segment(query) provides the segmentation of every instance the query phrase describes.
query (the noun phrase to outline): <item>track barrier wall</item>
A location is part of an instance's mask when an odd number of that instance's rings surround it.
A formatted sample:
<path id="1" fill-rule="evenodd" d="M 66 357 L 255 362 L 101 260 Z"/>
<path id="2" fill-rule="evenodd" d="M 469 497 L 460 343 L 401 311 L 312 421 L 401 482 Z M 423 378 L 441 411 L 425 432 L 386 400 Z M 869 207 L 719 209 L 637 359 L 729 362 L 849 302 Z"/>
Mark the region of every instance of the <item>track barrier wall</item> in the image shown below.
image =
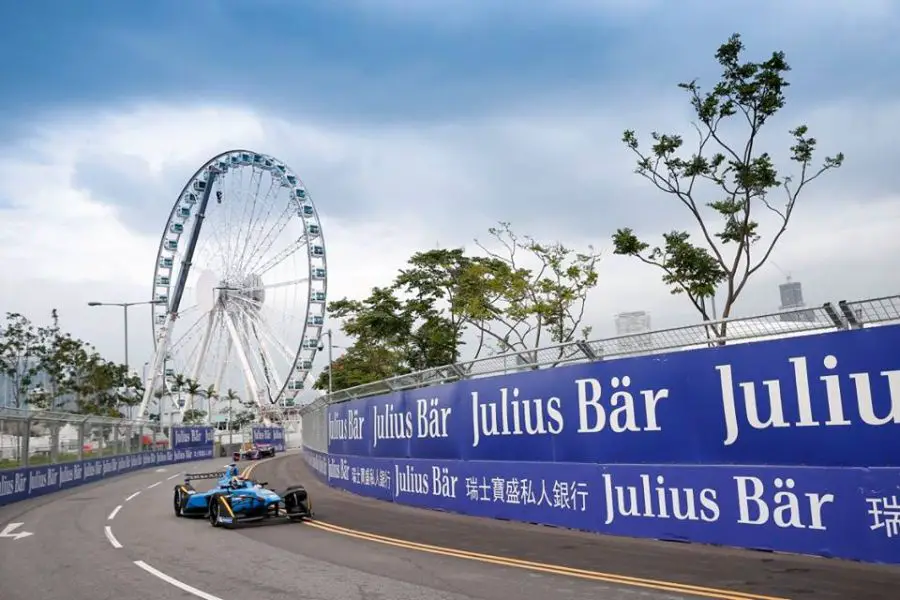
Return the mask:
<path id="1" fill-rule="evenodd" d="M 622 536 L 695 542 L 900 565 L 900 325 L 887 325 L 531 370 L 319 405 L 304 414 L 304 457 L 318 476 L 331 486 L 382 500 L 476 516 L 523 521 Z"/>
<path id="2" fill-rule="evenodd" d="M 166 450 L 148 450 L 99 458 L 92 458 L 45 465 L 0 469 L 0 506 L 72 488 L 84 484 L 146 468 L 214 458 L 214 428 L 204 426 L 176 426 L 171 428 L 171 448 Z"/>
<path id="3" fill-rule="evenodd" d="M 258 443 L 271 444 L 274 448 L 276 452 L 284 452 L 286 448 L 285 443 L 285 435 L 283 427 L 277 426 L 253 425 L 251 428 L 251 438 L 253 443 Z"/>

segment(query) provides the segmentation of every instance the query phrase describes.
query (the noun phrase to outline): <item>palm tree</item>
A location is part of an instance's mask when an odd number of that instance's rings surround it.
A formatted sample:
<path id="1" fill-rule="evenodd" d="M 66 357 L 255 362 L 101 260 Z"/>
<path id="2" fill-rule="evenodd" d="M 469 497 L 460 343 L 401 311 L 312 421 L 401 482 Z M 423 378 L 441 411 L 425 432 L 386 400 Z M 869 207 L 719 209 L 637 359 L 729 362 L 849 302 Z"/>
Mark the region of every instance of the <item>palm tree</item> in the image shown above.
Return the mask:
<path id="1" fill-rule="evenodd" d="M 165 397 L 166 393 L 164 388 L 160 388 L 153 392 L 153 396 L 157 402 L 157 416 L 160 423 L 162 422 L 163 404 L 163 398 Z"/>
<path id="2" fill-rule="evenodd" d="M 177 400 L 181 400 L 181 393 L 184 389 L 188 379 L 185 375 L 181 373 L 176 373 L 172 379 L 172 382 L 170 386 L 170 390 L 173 396 L 177 397 L 176 403 L 177 405 Z"/>
<path id="3" fill-rule="evenodd" d="M 233 418 L 234 411 L 233 406 L 234 401 L 240 402 L 240 398 L 234 390 L 229 388 L 227 391 L 224 399 L 228 402 L 228 407 L 227 411 L 228 417 L 228 425 L 230 429 Z"/>
<path id="4" fill-rule="evenodd" d="M 185 379 L 185 387 L 187 392 L 189 396 L 189 410 L 194 411 L 194 399 L 201 391 L 201 385 L 196 381 L 192 379 Z"/>
<path id="5" fill-rule="evenodd" d="M 210 384 L 202 394 L 207 400 L 207 423 L 211 422 L 213 411 L 213 402 L 219 398 L 219 394 L 216 389 L 214 384 Z"/>
<path id="6" fill-rule="evenodd" d="M 229 388 L 226 393 L 225 398 L 228 401 L 227 426 L 229 433 L 229 443 L 233 443 L 234 413 L 233 404 L 235 400 L 240 402 L 240 398 L 233 389 Z"/>

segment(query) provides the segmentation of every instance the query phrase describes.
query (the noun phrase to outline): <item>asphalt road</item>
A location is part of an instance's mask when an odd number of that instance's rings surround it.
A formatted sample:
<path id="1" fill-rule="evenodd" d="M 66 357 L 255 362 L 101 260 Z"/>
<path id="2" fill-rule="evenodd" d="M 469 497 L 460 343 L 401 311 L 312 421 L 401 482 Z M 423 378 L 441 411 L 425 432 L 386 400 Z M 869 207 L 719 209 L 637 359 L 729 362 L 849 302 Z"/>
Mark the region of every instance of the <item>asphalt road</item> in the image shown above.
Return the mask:
<path id="1" fill-rule="evenodd" d="M 213 528 L 204 520 L 178 519 L 172 512 L 172 489 L 183 470 L 217 470 L 223 459 L 142 471 L 0 509 L 0 530 L 9 522 L 23 522 L 19 530 L 34 534 L 20 539 L 0 538 L 0 597 L 4 600 L 202 599 L 317 600 L 545 600 L 549 598 L 580 600 L 652 600 L 709 597 L 733 600 L 753 600 L 763 597 L 866 600 L 894 598 L 900 585 L 900 570 L 826 561 L 607 538 L 539 527 L 468 518 L 413 509 L 365 499 L 329 489 L 312 478 L 297 454 L 255 464 L 253 477 L 268 480 L 273 488 L 300 481 L 313 493 L 316 522 L 250 526 L 234 531 Z M 397 540 L 375 539 L 336 526 L 389 536 Z M 453 549 L 478 551 L 498 558 L 460 554 Z M 723 588 L 745 593 L 715 592 L 705 588 Z M 582 570 L 563 571 L 559 565 L 579 566 Z M 534 561 L 528 564 L 510 561 L 514 556 Z M 413 547 L 400 539 L 430 544 Z M 624 582 L 622 574 L 641 578 Z M 688 590 L 677 583 L 701 586 Z"/>
<path id="2" fill-rule="evenodd" d="M 541 564 L 562 566 L 621 576 L 731 591 L 733 597 L 767 597 L 818 600 L 886 600 L 900 597 L 900 567 L 873 565 L 837 560 L 708 546 L 615 537 L 424 510 L 370 499 L 330 488 L 317 480 L 301 458 L 287 457 L 261 464 L 253 470 L 253 476 L 279 486 L 302 481 L 311 492 L 318 522 L 403 540 L 502 557 L 522 559 Z M 728 597 L 713 593 L 710 597 Z M 282 546 L 290 550 L 290 542 Z"/>

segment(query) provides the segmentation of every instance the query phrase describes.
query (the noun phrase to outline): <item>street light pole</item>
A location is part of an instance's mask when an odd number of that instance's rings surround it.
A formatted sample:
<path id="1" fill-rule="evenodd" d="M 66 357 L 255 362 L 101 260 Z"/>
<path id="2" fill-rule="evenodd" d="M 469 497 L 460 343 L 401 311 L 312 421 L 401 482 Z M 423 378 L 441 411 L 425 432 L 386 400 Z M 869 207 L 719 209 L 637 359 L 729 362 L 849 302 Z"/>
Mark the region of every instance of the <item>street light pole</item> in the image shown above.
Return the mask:
<path id="1" fill-rule="evenodd" d="M 332 370 L 334 361 L 333 358 L 333 348 L 346 349 L 342 346 L 334 345 L 332 339 L 332 331 L 329 327 L 324 334 L 328 339 L 328 395 L 332 394 L 333 390 L 333 375 Z M 323 347 L 320 341 L 318 348 L 319 352 L 323 350 Z"/>
<path id="2" fill-rule="evenodd" d="M 126 370 L 126 377 L 129 371 L 129 353 L 128 330 L 128 312 L 129 304 L 123 304 L 124 328 L 124 358 Z"/>
<path id="3" fill-rule="evenodd" d="M 141 305 L 156 305 L 164 303 L 164 301 L 156 300 L 150 300 L 152 301 L 130 302 L 111 303 L 99 302 L 88 302 L 88 306 L 92 307 L 105 306 L 115 306 L 123 308 L 124 326 L 124 359 L 127 373 L 129 369 L 129 351 L 128 328 L 128 308 L 132 306 Z"/>
<path id="4" fill-rule="evenodd" d="M 128 308 L 132 306 L 141 305 L 156 305 L 164 303 L 164 301 L 156 300 L 150 300 L 152 301 L 130 302 L 109 303 L 101 302 L 88 302 L 88 306 L 92 307 L 105 306 L 115 306 L 123 308 L 124 328 L 124 353 L 125 377 L 128 378 L 130 369 L 129 362 L 128 316 Z"/>
<path id="5" fill-rule="evenodd" d="M 328 375 L 328 391 L 329 397 L 332 393 L 333 389 L 333 372 L 333 352 L 332 335 L 332 331 L 330 328 L 327 330 L 328 342 L 328 358 L 329 362 Z"/>

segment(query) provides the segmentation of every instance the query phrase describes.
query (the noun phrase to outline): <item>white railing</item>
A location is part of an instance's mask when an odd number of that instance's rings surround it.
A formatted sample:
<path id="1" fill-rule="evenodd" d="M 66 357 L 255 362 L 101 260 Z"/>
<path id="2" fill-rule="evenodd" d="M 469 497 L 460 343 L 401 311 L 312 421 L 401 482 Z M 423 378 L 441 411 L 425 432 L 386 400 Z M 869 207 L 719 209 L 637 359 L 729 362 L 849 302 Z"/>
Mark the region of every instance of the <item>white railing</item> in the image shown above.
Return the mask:
<path id="1" fill-rule="evenodd" d="M 299 410 L 303 416 L 321 406 L 349 400 L 456 381 L 559 366 L 567 364 L 649 355 L 721 345 L 816 334 L 831 331 L 900 322 L 900 295 L 849 302 L 826 303 L 821 306 L 740 318 L 728 319 L 591 341 L 572 342 L 525 351 L 511 352 L 397 376 L 323 395 Z"/>

